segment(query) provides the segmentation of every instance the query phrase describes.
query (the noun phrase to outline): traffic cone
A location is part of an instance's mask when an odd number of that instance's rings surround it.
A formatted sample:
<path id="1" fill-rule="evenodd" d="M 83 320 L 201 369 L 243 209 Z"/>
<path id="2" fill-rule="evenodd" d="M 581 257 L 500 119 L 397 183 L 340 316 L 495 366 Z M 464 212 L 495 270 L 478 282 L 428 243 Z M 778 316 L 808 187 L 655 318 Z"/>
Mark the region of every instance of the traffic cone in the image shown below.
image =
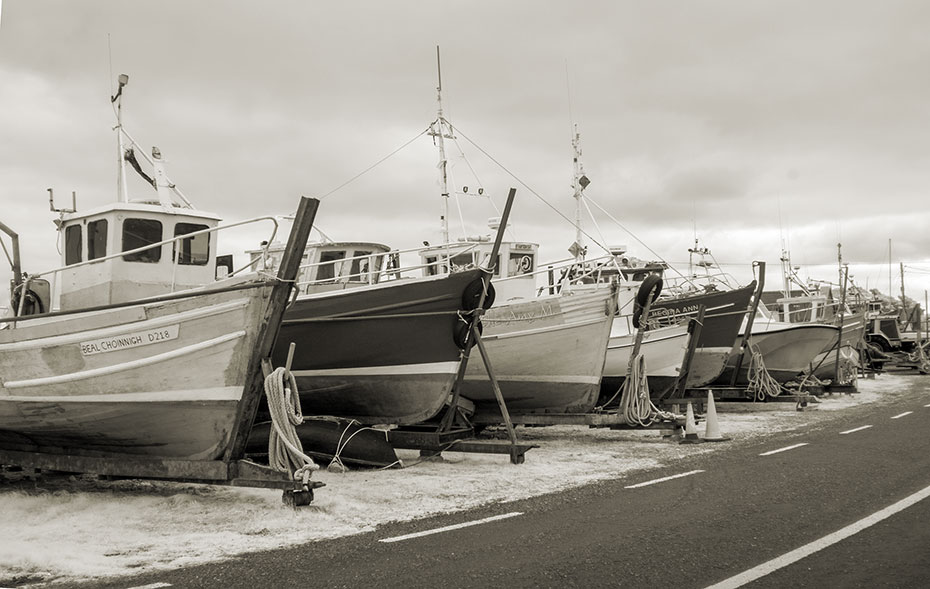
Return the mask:
<path id="1" fill-rule="evenodd" d="M 689 401 L 687 407 L 685 429 L 685 437 L 678 443 L 683 444 L 693 444 L 700 443 L 704 440 L 700 439 L 697 432 L 695 420 L 691 403 Z"/>
<path id="2" fill-rule="evenodd" d="M 715 406 L 712 391 L 708 391 L 707 406 L 707 410 L 705 420 L 706 429 L 705 430 L 704 441 L 713 442 L 717 442 L 730 440 L 730 438 L 724 437 L 720 433 Z"/>

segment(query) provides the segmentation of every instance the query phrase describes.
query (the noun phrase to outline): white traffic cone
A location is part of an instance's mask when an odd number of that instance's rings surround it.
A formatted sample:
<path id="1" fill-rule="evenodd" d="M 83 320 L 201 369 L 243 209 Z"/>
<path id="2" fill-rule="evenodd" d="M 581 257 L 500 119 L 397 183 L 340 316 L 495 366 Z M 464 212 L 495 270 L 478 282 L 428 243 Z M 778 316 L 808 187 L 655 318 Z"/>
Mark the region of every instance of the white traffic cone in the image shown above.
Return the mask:
<path id="1" fill-rule="evenodd" d="M 712 392 L 708 390 L 707 409 L 705 419 L 706 428 L 705 429 L 704 441 L 713 442 L 726 441 L 731 439 L 721 435 L 719 428 L 715 406 Z"/>
<path id="2" fill-rule="evenodd" d="M 683 444 L 694 444 L 703 442 L 698 435 L 693 411 L 691 403 L 688 402 L 687 407 L 685 429 L 685 437 L 678 443 Z"/>

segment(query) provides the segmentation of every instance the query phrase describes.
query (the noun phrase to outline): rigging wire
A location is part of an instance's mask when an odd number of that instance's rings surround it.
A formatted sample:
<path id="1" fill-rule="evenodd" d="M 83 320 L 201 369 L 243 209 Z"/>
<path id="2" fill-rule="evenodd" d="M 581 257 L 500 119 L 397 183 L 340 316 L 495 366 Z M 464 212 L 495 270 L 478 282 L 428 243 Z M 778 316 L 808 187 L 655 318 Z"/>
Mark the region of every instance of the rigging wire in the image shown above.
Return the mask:
<path id="1" fill-rule="evenodd" d="M 559 216 L 574 227 L 575 223 L 544 198 L 506 167 L 477 144 L 458 128 L 454 129 L 473 146 L 490 160 L 497 165 L 530 193 L 537 198 Z M 596 238 L 586 231 L 582 229 L 582 233 L 603 249 L 604 251 L 610 253 L 606 245 L 599 242 Z"/>
<path id="2" fill-rule="evenodd" d="M 396 149 L 356 175 L 319 197 L 317 197 L 321 200 L 336 192 L 376 167 L 405 148 L 417 139 L 429 131 L 429 127 L 428 127 Z"/>

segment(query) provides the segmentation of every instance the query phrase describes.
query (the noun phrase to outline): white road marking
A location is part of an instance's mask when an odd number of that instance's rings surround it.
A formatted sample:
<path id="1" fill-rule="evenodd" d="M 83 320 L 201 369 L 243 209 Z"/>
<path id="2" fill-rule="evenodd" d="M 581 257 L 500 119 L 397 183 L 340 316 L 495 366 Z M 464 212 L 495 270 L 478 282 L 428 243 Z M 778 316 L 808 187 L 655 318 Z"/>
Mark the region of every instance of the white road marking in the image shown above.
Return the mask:
<path id="1" fill-rule="evenodd" d="M 864 426 L 841 432 L 840 431 L 840 435 L 843 435 L 852 433 L 864 430 L 873 427 L 872 425 L 864 425 Z"/>
<path id="2" fill-rule="evenodd" d="M 828 547 L 870 527 L 918 502 L 930 497 L 930 486 L 921 490 L 889 506 L 839 530 L 803 546 L 707 588 L 705 589 L 734 589 L 796 562 L 816 552 Z"/>
<path id="3" fill-rule="evenodd" d="M 890 418 L 893 419 L 897 419 L 908 415 L 914 412 L 912 411 L 908 411 L 892 417 Z"/>
<path id="4" fill-rule="evenodd" d="M 141 586 L 137 586 L 128 588 L 126 589 L 159 589 L 168 587 L 172 587 L 172 584 L 163 582 L 156 582 L 158 583 L 153 583 Z"/>
<path id="5" fill-rule="evenodd" d="M 800 443 L 794 445 L 775 450 L 770 451 L 760 454 L 760 456 L 766 456 L 786 451 L 808 445 L 808 443 Z"/>
<path id="6" fill-rule="evenodd" d="M 930 407 L 930 404 L 926 404 L 928 405 L 924 405 L 924 407 Z"/>
<path id="7" fill-rule="evenodd" d="M 380 540 L 380 542 L 386 543 L 390 543 L 454 530 L 518 516 L 523 515 L 523 512 L 513 512 L 509 513 L 490 517 L 475 521 L 462 523 L 424 531 L 404 535 Z"/>
<path id="8" fill-rule="evenodd" d="M 643 487 L 683 477 L 688 476 L 699 473 L 706 472 L 703 470 L 695 470 L 684 473 L 669 476 L 645 482 L 637 484 L 624 487 L 626 489 L 631 489 Z"/>

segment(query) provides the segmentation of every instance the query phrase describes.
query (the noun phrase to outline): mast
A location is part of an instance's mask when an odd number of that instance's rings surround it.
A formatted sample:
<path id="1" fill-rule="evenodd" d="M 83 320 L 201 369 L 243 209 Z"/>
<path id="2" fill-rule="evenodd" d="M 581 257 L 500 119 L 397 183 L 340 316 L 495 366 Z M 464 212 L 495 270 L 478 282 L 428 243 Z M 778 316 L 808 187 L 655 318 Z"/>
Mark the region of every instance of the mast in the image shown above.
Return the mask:
<path id="1" fill-rule="evenodd" d="M 902 261 L 900 264 L 901 290 L 902 309 L 904 316 L 904 322 L 903 327 L 906 331 L 910 319 L 907 308 L 905 293 L 904 274 L 904 266 Z"/>
<path id="2" fill-rule="evenodd" d="M 889 283 L 888 296 L 892 297 L 892 261 L 892 241 L 890 237 L 888 240 L 888 257 L 889 279 Z"/>
<path id="3" fill-rule="evenodd" d="M 441 205 L 441 214 L 440 218 L 442 243 L 449 244 L 449 231 L 448 222 L 449 200 L 447 160 L 444 145 L 444 138 L 453 138 L 451 131 L 451 125 L 444 117 L 442 103 L 441 71 L 440 50 L 438 44 L 436 48 L 437 58 L 437 75 L 438 79 L 437 94 L 438 113 L 436 121 L 430 125 L 429 135 L 437 141 L 440 158 L 438 166 L 440 171 Z M 450 127 L 450 133 L 446 135 L 445 126 Z"/>
<path id="4" fill-rule="evenodd" d="M 121 202 L 128 202 L 128 188 L 126 178 L 126 170 L 125 149 L 123 141 L 124 132 L 122 127 L 121 112 L 122 93 L 123 89 L 128 83 L 129 76 L 125 74 L 120 74 L 118 78 L 118 89 L 116 94 L 111 97 L 111 103 L 115 104 L 117 119 L 117 125 L 115 129 L 117 131 L 118 143 L 118 200 Z"/>
<path id="5" fill-rule="evenodd" d="M 572 140 L 573 156 L 573 195 L 576 201 L 575 214 L 575 221 L 576 235 L 575 242 L 569 250 L 578 262 L 583 261 L 586 251 L 582 228 L 582 208 L 583 190 L 591 183 L 584 173 L 583 166 L 581 159 L 582 152 L 580 146 L 580 134 L 576 123 Z"/>
<path id="6" fill-rule="evenodd" d="M 783 292 L 785 300 L 783 304 L 783 321 L 790 322 L 790 304 L 788 301 L 791 295 L 790 278 L 791 269 L 789 252 L 783 246 L 782 253 L 780 260 L 782 264 Z"/>
<path id="7" fill-rule="evenodd" d="M 837 242 L 837 248 L 838 270 L 839 276 L 838 285 L 842 285 L 844 280 L 844 274 L 841 248 L 842 244 Z"/>

